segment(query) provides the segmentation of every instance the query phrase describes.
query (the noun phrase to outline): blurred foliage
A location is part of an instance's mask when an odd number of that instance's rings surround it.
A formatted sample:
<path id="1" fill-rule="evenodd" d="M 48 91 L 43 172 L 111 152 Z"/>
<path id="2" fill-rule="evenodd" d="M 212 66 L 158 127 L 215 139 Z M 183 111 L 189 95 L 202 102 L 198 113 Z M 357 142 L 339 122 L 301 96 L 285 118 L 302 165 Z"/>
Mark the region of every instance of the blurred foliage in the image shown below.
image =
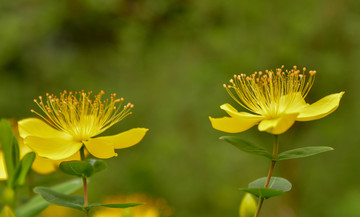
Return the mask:
<path id="1" fill-rule="evenodd" d="M 360 66 L 360 2 L 356 0 L 284 1 L 245 1 L 165 0 L 64 0 L 60 1 L 14 0 L 0 2 L 0 117 L 18 119 L 31 116 L 30 109 L 37 109 L 32 99 L 47 92 L 57 93 L 63 90 L 88 90 L 114 92 L 135 104 L 133 114 L 109 130 L 109 134 L 137 126 L 147 127 L 151 130 L 141 143 L 131 148 L 118 151 L 119 157 L 108 160 L 109 166 L 107 171 L 94 177 L 90 184 L 90 201 L 107 194 L 141 192 L 165 199 L 174 209 L 174 216 L 194 216 L 198 217 L 237 216 L 237 208 L 243 195 L 237 188 L 247 186 L 247 181 L 266 175 L 268 161 L 242 153 L 232 146 L 220 141 L 218 137 L 225 134 L 212 129 L 207 115 L 219 116 L 224 114 L 218 107 L 225 102 L 236 105 L 221 86 L 235 73 L 251 73 L 256 70 L 273 69 L 283 64 L 288 68 L 297 65 L 318 71 L 317 79 L 308 97 L 310 103 L 328 94 L 342 91 L 346 92 L 338 110 L 330 116 L 317 121 L 296 124 L 280 139 L 281 151 L 303 146 L 322 145 L 335 147 L 335 151 L 313 158 L 289 161 L 276 168 L 275 173 L 290 180 L 295 186 L 283 199 L 277 198 L 266 203 L 263 211 L 269 217 L 279 216 L 293 217 L 297 216 L 338 217 L 345 209 L 348 216 L 359 216 L 360 212 L 356 205 L 360 200 L 351 190 L 359 188 L 360 174 L 354 173 L 360 166 L 358 158 L 360 140 L 358 130 L 360 103 L 357 96 L 360 92 L 360 75 L 357 71 Z M 238 135 L 254 142 L 271 145 L 271 136 L 253 129 Z M 36 176 L 37 181 L 44 182 L 69 177 L 59 172 L 50 177 Z"/>

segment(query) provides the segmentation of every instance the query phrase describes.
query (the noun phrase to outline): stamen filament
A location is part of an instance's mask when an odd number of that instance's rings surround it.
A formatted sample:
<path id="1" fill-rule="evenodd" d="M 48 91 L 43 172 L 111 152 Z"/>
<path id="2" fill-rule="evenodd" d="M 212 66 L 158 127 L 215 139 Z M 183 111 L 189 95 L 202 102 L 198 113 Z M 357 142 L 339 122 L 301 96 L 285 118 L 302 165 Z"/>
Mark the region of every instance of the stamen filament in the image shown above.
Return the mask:
<path id="1" fill-rule="evenodd" d="M 273 118 L 280 116 L 290 106 L 297 100 L 298 94 L 300 94 L 304 99 L 312 87 L 315 77 L 316 71 L 310 71 L 306 74 L 306 68 L 303 68 L 302 72 L 295 66 L 290 70 L 283 70 L 283 66 L 274 71 L 270 70 L 255 72 L 250 75 L 241 74 L 239 75 L 234 75 L 233 79 L 230 79 L 230 85 L 223 85 L 231 97 L 244 108 L 252 112 L 266 117 Z"/>

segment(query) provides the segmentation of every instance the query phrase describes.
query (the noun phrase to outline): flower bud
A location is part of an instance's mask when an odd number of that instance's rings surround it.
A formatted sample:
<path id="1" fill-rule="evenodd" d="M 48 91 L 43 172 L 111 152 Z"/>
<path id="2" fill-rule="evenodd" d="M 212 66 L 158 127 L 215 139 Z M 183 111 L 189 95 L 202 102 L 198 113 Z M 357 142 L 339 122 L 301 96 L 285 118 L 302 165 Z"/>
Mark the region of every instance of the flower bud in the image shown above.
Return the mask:
<path id="1" fill-rule="evenodd" d="M 239 212 L 239 216 L 242 217 L 253 217 L 256 211 L 257 207 L 257 203 L 251 194 L 247 193 L 246 193 L 241 202 Z"/>

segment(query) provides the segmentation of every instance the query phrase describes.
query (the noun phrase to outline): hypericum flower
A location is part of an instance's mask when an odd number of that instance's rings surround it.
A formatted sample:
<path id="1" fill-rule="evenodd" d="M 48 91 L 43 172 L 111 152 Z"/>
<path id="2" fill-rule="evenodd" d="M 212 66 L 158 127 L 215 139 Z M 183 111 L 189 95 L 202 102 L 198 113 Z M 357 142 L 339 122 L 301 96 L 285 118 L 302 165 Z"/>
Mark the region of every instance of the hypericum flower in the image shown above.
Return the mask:
<path id="1" fill-rule="evenodd" d="M 94 213 L 93 217 L 153 217 L 168 216 L 172 215 L 173 211 L 171 207 L 169 207 L 164 199 L 155 199 L 150 197 L 143 194 L 134 194 L 126 196 L 118 196 L 108 197 L 103 203 L 138 203 L 140 202 L 145 204 L 140 206 L 123 209 L 100 208 Z"/>
<path id="2" fill-rule="evenodd" d="M 39 100 L 34 100 L 41 109 L 45 115 L 32 111 L 44 119 L 29 118 L 19 121 L 19 132 L 25 143 L 40 156 L 55 160 L 59 160 L 67 158 L 78 152 L 84 144 L 89 153 L 98 158 L 110 158 L 118 155 L 113 150 L 129 147 L 136 144 L 142 140 L 148 130 L 145 128 L 134 128 L 116 135 L 110 136 L 94 137 L 100 134 L 130 114 L 133 107 L 131 103 L 121 106 L 124 100 L 123 98 L 116 98 L 116 94 L 111 94 L 110 99 L 103 100 L 104 91 L 103 91 L 91 98 L 92 92 L 85 93 L 84 90 L 76 93 L 64 91 L 59 98 L 53 95 L 47 94 L 45 102 L 40 95 Z"/>
<path id="3" fill-rule="evenodd" d="M 272 134 L 281 134 L 288 130 L 293 125 L 295 121 L 309 121 L 319 119 L 328 115 L 338 108 L 343 92 L 329 95 L 310 105 L 306 103 L 304 99 L 313 85 L 316 71 L 310 71 L 306 74 L 306 67 L 301 71 L 295 66 L 290 70 L 283 70 L 283 66 L 275 71 L 256 72 L 248 76 L 244 74 L 238 75 L 234 75 L 234 78 L 230 80 L 230 85 L 223 84 L 230 96 L 239 104 L 246 109 L 253 113 L 239 112 L 229 104 L 223 104 L 220 108 L 227 112 L 230 117 L 215 118 L 209 117 L 214 129 L 230 133 L 235 133 L 242 132 L 257 124 L 259 131 L 265 131 Z"/>

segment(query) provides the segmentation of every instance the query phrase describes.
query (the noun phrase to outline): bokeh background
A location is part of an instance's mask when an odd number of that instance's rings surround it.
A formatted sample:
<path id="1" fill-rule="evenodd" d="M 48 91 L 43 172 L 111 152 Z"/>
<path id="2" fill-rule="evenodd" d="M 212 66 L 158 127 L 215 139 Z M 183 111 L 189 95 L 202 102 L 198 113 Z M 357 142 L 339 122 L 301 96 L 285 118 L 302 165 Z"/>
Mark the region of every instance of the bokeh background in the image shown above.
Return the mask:
<path id="1" fill-rule="evenodd" d="M 174 210 L 173 217 L 203 217 L 238 216 L 238 207 L 243 195 L 237 188 L 247 186 L 248 182 L 266 175 L 270 163 L 261 158 L 243 153 L 232 146 L 219 140 L 218 136 L 227 135 L 211 128 L 208 116 L 220 117 L 226 114 L 218 108 L 222 103 L 229 102 L 240 109 L 221 86 L 235 74 L 275 68 L 285 64 L 286 69 L 296 65 L 318 71 L 316 81 L 307 99 L 311 103 L 328 94 L 346 91 L 338 110 L 326 118 L 311 122 L 297 123 L 285 134 L 280 137 L 281 151 L 303 146 L 322 145 L 335 147 L 335 151 L 310 158 L 283 162 L 276 167 L 275 175 L 285 177 L 293 183 L 293 190 L 284 196 L 266 201 L 263 208 L 263 217 L 319 217 L 360 216 L 360 163 L 359 159 L 360 87 L 360 2 L 356 0 L 251 1 L 161 0 L 65 0 L 59 1 L 15 0 L 0 2 L 0 117 L 18 119 L 33 116 L 29 109 L 36 108 L 33 99 L 46 93 L 58 93 L 63 90 L 89 90 L 116 93 L 134 104 L 133 114 L 109 130 L 106 135 L 135 127 L 148 127 L 150 131 L 141 143 L 133 147 L 118 151 L 119 157 L 108 160 L 109 169 L 93 177 L 90 186 L 90 201 L 98 201 L 108 195 L 143 193 L 159 198 L 164 198 Z M 272 136 L 253 129 L 237 135 L 243 138 L 271 148 Z M 36 180 L 44 184 L 70 178 L 60 172 L 47 176 L 35 176 Z"/>

